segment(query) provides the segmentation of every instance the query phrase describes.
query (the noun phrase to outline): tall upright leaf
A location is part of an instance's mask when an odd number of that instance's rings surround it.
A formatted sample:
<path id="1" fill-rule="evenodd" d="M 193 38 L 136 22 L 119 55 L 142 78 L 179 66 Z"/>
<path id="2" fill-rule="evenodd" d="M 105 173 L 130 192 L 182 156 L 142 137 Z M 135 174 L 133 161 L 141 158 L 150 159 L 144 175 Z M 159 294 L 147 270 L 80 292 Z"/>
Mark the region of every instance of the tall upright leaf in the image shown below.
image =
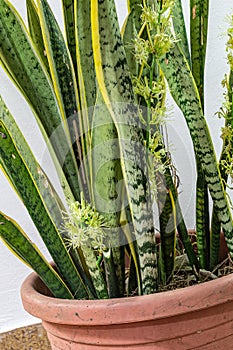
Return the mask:
<path id="1" fill-rule="evenodd" d="M 209 0 L 200 1 L 198 0 L 191 0 L 190 5 L 190 34 L 191 56 L 191 70 L 196 83 L 200 98 L 203 111 L 204 113 L 204 84 L 205 62 L 207 42 L 208 16 Z M 202 267 L 208 269 L 209 267 L 210 244 L 209 201 L 207 186 L 201 164 L 201 162 L 196 155 L 197 171 L 196 208 L 196 228 L 198 249 L 200 256 L 200 260 Z M 219 234 L 215 237 L 219 240 Z"/>
<path id="2" fill-rule="evenodd" d="M 168 83 L 172 95 L 175 101 L 182 111 L 187 122 L 194 146 L 195 152 L 202 163 L 202 166 L 207 184 L 219 219 L 223 227 L 230 252 L 233 254 L 233 223 L 228 203 L 221 179 L 214 149 L 207 125 L 204 117 L 200 100 L 196 85 L 188 64 L 178 45 L 174 43 L 174 47 L 167 53 L 165 58 L 161 59 L 160 64 Z M 177 70 L 177 66 L 180 66 L 179 70 Z"/>
<path id="3" fill-rule="evenodd" d="M 33 43 L 21 18 L 13 6 L 6 0 L 0 0 L 0 53 L 3 64 L 13 81 L 23 94 L 34 112 L 43 135 L 46 135 L 53 147 L 58 160 L 63 169 L 75 197 L 78 199 L 80 194 L 76 163 L 71 151 L 70 142 L 67 138 L 62 121 L 61 115 L 51 81 L 34 47 Z"/>
<path id="4" fill-rule="evenodd" d="M 49 73 L 49 66 L 48 62 L 45 48 L 42 33 L 38 14 L 38 10 L 34 1 L 35 0 L 26 0 L 27 13 L 28 25 L 29 32 L 32 39 L 40 55 L 40 57 L 44 64 L 48 73 Z"/>
<path id="5" fill-rule="evenodd" d="M 220 244 L 220 240 L 219 233 L 221 229 L 221 225 L 217 215 L 216 214 L 215 206 L 212 213 L 211 230 L 211 241 L 210 268 L 214 268 L 218 264 L 218 260 Z M 223 142 L 221 154 L 219 160 L 219 165 L 221 176 L 223 180 L 224 188 L 226 188 L 228 181 L 229 175 L 230 175 L 225 164 L 230 164 L 231 158 L 232 160 L 233 140 L 231 136 L 230 138 L 230 133 L 228 137 L 223 137 Z M 225 117 L 225 130 L 233 130 L 233 73 L 232 66 L 229 75 L 226 82 L 227 92 L 227 99 L 231 102 L 227 106 Z"/>
<path id="6" fill-rule="evenodd" d="M 209 0 L 190 0 L 190 34 L 191 56 L 191 66 L 193 75 L 196 82 L 197 88 L 199 92 L 200 98 L 204 110 L 204 78 L 206 51 L 207 42 L 208 24 Z"/>
<path id="7" fill-rule="evenodd" d="M 134 98 L 130 76 L 128 69 L 117 17 L 114 1 L 102 2 L 95 0 L 91 0 L 91 12 L 92 34 L 96 74 L 101 93 L 116 127 L 119 143 L 121 165 L 131 212 L 132 220 L 137 241 L 141 268 L 143 293 L 150 293 L 155 291 L 157 270 L 156 265 L 156 246 L 154 233 L 152 208 L 147 179 L 146 154 L 145 148 L 143 142 L 143 137 L 137 112 L 137 110 L 134 105 Z"/>
<path id="8" fill-rule="evenodd" d="M 65 31 L 67 43 L 72 60 L 75 72 L 76 72 L 77 68 L 76 49 L 75 28 L 75 19 L 74 8 L 76 0 L 62 0 L 63 15 L 64 17 Z"/>
<path id="9" fill-rule="evenodd" d="M 90 152 L 91 146 L 91 134 L 93 114 L 96 101 L 96 80 L 94 64 L 92 43 L 91 26 L 90 0 L 80 0 L 74 2 L 75 29 L 76 47 L 76 54 L 78 78 L 78 82 L 81 111 L 81 119 L 79 124 L 80 128 L 80 136 L 83 153 L 83 162 L 87 176 L 87 181 L 91 183 L 91 176 L 92 172 L 90 163 L 85 160 L 89 159 L 86 155 Z"/>
<path id="10" fill-rule="evenodd" d="M 96 87 L 95 80 L 96 80 L 94 64 L 93 53 L 92 41 L 91 30 L 91 4 L 90 0 L 75 0 L 75 28 L 76 42 L 77 48 L 76 48 L 78 71 L 79 81 L 80 97 L 82 109 L 90 108 L 94 106 L 96 101 Z"/>
<path id="11" fill-rule="evenodd" d="M 175 0 L 172 12 L 173 14 L 174 21 L 173 22 L 175 32 L 181 48 L 189 64 L 191 64 L 191 60 L 189 46 L 186 29 L 184 17 L 182 4 L 182 0 Z"/>
<path id="12" fill-rule="evenodd" d="M 92 148 L 91 152 L 92 164 L 92 177 L 93 200 L 95 208 L 105 217 L 107 225 L 106 233 L 107 235 L 106 240 L 112 255 L 112 259 L 105 259 L 105 264 L 111 264 L 116 267 L 111 269 L 111 274 L 107 274 L 107 278 L 110 297 L 118 297 L 124 295 L 124 285 L 125 281 L 124 270 L 124 260 L 122 257 L 125 243 L 121 236 L 120 219 L 122 204 L 123 181 L 120 160 L 120 155 L 116 129 L 108 109 L 104 102 L 99 92 L 93 115 L 92 134 Z M 116 268 L 116 274 L 114 271 Z"/>

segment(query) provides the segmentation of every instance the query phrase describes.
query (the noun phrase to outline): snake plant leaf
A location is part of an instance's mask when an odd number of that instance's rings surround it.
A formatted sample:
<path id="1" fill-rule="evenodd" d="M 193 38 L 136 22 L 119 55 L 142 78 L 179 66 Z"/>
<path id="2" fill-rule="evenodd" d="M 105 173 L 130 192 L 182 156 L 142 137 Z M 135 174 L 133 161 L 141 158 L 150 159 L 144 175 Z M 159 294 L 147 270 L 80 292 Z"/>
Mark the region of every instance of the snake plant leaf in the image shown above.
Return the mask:
<path id="1" fill-rule="evenodd" d="M 62 217 L 62 213 L 65 209 L 61 199 L 55 190 L 41 167 L 36 160 L 31 150 L 19 128 L 10 112 L 0 96 L 0 120 L 2 120 L 6 127 L 9 133 L 14 141 L 15 145 L 22 157 L 38 188 L 46 206 L 56 226 L 56 227 L 60 227 L 63 221 Z"/>
<path id="2" fill-rule="evenodd" d="M 210 223 L 209 216 L 209 196 L 207 184 L 205 180 L 204 173 L 201 163 L 197 157 L 197 172 L 196 195 L 196 230 L 197 240 L 198 254 L 201 268 L 205 269 L 209 269 L 210 249 L 210 236 L 209 221 Z M 219 241 L 220 230 L 217 235 Z M 216 255 L 219 256 L 219 253 Z"/>
<path id="3" fill-rule="evenodd" d="M 202 163 L 202 167 L 204 172 L 206 181 L 216 210 L 227 240 L 229 250 L 233 255 L 233 224 L 228 202 L 224 190 L 220 175 L 215 153 L 213 145 L 210 136 L 207 124 L 203 114 L 201 103 L 195 82 L 186 60 L 178 45 L 175 43 L 173 47 L 160 62 L 161 69 L 162 69 L 167 80 L 173 98 L 183 113 L 189 128 L 193 143 L 195 152 Z"/>
<path id="4" fill-rule="evenodd" d="M 62 117 L 64 121 L 78 112 L 78 97 L 77 86 L 73 66 L 70 55 L 60 28 L 48 3 L 46 0 L 38 0 L 38 10 L 41 26 L 42 33 L 44 40 L 47 55 L 49 63 L 54 89 L 56 94 Z M 63 127 L 67 127 L 65 123 Z"/>
<path id="5" fill-rule="evenodd" d="M 180 239 L 185 249 L 187 256 L 188 256 L 191 267 L 195 269 L 195 271 L 199 271 L 200 267 L 200 264 L 196 254 L 193 249 L 192 242 L 191 242 L 181 209 L 178 196 L 177 189 L 174 184 L 170 169 L 166 167 L 165 172 L 165 181 L 166 185 L 169 190 L 170 193 L 171 205 L 174 201 L 173 210 L 173 211 L 176 215 L 176 219 L 177 229 L 179 236 Z M 164 158 L 164 161 L 166 161 L 166 158 Z"/>
<path id="6" fill-rule="evenodd" d="M 128 66 L 132 76 L 137 76 L 138 74 L 137 69 L 138 71 L 138 66 L 135 59 L 132 48 L 132 38 L 136 36 L 135 16 L 135 12 L 132 10 L 127 17 L 123 28 L 122 35 L 122 39 L 124 44 L 125 50 Z"/>
<path id="7" fill-rule="evenodd" d="M 105 299 L 109 298 L 109 295 L 107 289 L 106 282 L 103 275 L 103 270 L 102 272 L 101 267 L 98 266 L 96 255 L 92 248 L 93 247 L 86 246 L 83 248 L 83 252 L 85 259 L 86 263 L 88 267 L 90 275 L 92 279 L 93 285 L 98 298 L 101 299 Z"/>
<path id="8" fill-rule="evenodd" d="M 97 211 L 100 212 L 105 219 L 108 227 L 106 230 L 107 236 L 106 238 L 107 244 L 112 251 L 112 259 L 105 259 L 106 264 L 113 261 L 115 268 L 117 281 L 108 281 L 108 286 L 110 297 L 116 297 L 123 296 L 124 292 L 124 285 L 125 277 L 122 273 L 122 256 L 121 252 L 125 243 L 121 236 L 120 219 L 122 200 L 123 187 L 124 185 L 122 175 L 120 160 L 120 155 L 119 146 L 117 138 L 117 132 L 109 111 L 103 100 L 102 96 L 99 92 L 93 115 L 92 134 L 92 148 L 91 152 L 92 160 L 92 184 L 94 205 Z M 112 287 L 117 285 L 121 295 L 115 295 L 111 293 Z M 115 274 L 110 273 L 107 277 L 111 277 Z"/>
<path id="9" fill-rule="evenodd" d="M 220 246 L 219 233 L 221 230 L 221 226 L 217 216 L 215 208 L 213 208 L 211 224 L 211 242 L 210 267 L 211 271 L 218 263 L 218 259 Z M 233 139 L 224 138 L 223 141 L 222 149 L 219 161 L 219 166 L 221 174 L 224 184 L 224 188 L 226 188 L 226 184 L 228 183 L 228 179 L 229 175 L 227 171 L 225 166 L 223 166 L 224 162 L 228 162 L 229 153 L 229 147 L 232 151 L 233 147 Z M 231 103 L 228 109 L 227 114 L 225 117 L 225 127 L 233 129 L 233 111 L 232 107 L 233 95 L 233 72 L 231 69 L 229 76 L 227 80 L 227 88 L 228 98 Z"/>
<path id="10" fill-rule="evenodd" d="M 128 10 L 129 15 L 130 13 L 134 12 L 134 15 L 136 19 L 135 23 L 135 27 L 138 33 L 141 27 L 141 17 L 142 7 L 144 3 L 144 1 L 142 0 L 127 0 Z"/>
<path id="11" fill-rule="evenodd" d="M 79 85 L 81 100 L 82 109 L 93 107 L 95 105 L 97 93 L 97 88 L 95 83 L 96 79 L 95 72 L 93 54 L 92 40 L 91 31 L 91 7 L 90 0 L 79 0 L 75 2 L 75 27 L 76 39 L 77 51 L 76 49 L 77 58 Z M 85 13 L 85 16 L 82 15 Z M 81 95 L 84 94 L 84 96 Z"/>
<path id="12" fill-rule="evenodd" d="M 46 0 L 40 0 L 38 3 L 38 9 L 42 32 L 51 73 L 54 89 L 59 105 L 68 142 L 70 146 L 70 150 L 74 149 L 75 155 L 81 162 L 80 155 L 78 151 L 77 143 L 79 138 L 79 134 L 77 135 L 78 124 L 77 115 L 78 117 L 77 111 L 80 109 L 79 104 L 79 99 L 74 69 L 69 51 L 60 28 L 48 3 Z M 80 186 L 84 192 L 83 184 L 86 183 L 86 179 L 82 182 L 79 172 L 76 166 L 76 175 L 79 180 Z"/>
<path id="13" fill-rule="evenodd" d="M 136 7 L 134 6 L 138 6 L 142 5 L 143 1 L 141 0 L 127 0 L 128 10 L 130 12 Z"/>
<path id="14" fill-rule="evenodd" d="M 208 18 L 209 1 L 207 0 L 202 1 L 192 0 L 190 3 L 190 35 L 191 57 L 191 70 L 196 83 L 200 98 L 202 107 L 204 112 L 204 81 L 205 63 L 207 40 Z M 209 226 L 210 228 L 209 215 L 209 199 L 207 186 L 201 163 L 201 162 L 196 155 L 197 170 L 196 209 L 196 227 L 198 251 L 202 268 L 209 269 L 210 247 L 210 233 Z M 218 235 L 217 239 L 219 239 L 219 232 Z"/>
<path id="15" fill-rule="evenodd" d="M 61 116 L 53 89 L 52 84 L 43 64 L 40 59 L 26 28 L 21 18 L 13 6 L 6 0 L 0 0 L 0 56 L 6 70 L 13 81 L 20 89 L 35 114 L 38 124 L 50 150 L 52 145 L 57 158 L 63 169 L 68 182 L 75 197 L 78 198 L 80 193 L 75 160 L 71 153 L 70 146 L 63 128 Z M 58 162 L 55 159 L 55 164 Z"/>
<path id="16" fill-rule="evenodd" d="M 18 83 L 24 93 L 24 95 L 36 112 L 43 112 L 47 116 L 54 115 L 53 119 L 48 118 L 50 122 L 45 129 L 49 136 L 53 133 L 54 129 L 60 124 L 60 115 L 56 103 L 50 80 L 48 78 L 34 48 L 25 26 L 21 18 L 12 5 L 7 0 L 1 0 L 0 4 L 1 18 L 0 22 L 1 34 L 1 58 L 11 75 Z"/>
<path id="17" fill-rule="evenodd" d="M 147 177 L 146 156 L 146 151 L 143 142 L 143 136 L 134 102 L 134 98 L 131 80 L 127 65 L 125 54 L 120 32 L 114 1 L 111 0 L 103 3 L 96 0 L 91 0 L 91 11 L 92 37 L 94 53 L 94 59 L 98 84 L 105 103 L 108 107 L 111 116 L 116 127 L 119 141 L 120 157 L 122 171 L 128 198 L 130 198 L 129 203 L 136 239 L 137 237 L 141 269 L 142 279 L 142 288 L 144 294 L 156 291 L 156 277 L 157 273 L 156 258 L 156 247 L 153 223 L 152 206 L 146 182 Z"/>
<path id="18" fill-rule="evenodd" d="M 20 227 L 10 218 L 0 212 L 0 236 L 3 241 L 13 252 L 13 253 L 36 272 L 55 297 L 59 298 L 68 299 L 72 299 L 74 298 L 71 292 L 56 272 L 45 259 L 36 246 L 29 239 Z"/>
<path id="19" fill-rule="evenodd" d="M 204 72 L 206 52 L 208 24 L 209 0 L 190 0 L 190 32 L 191 58 L 191 63 L 192 71 L 199 93 L 202 105 L 204 110 Z"/>
<path id="20" fill-rule="evenodd" d="M 62 240 L 60 235 L 44 205 L 43 201 L 38 191 L 38 189 L 29 172 L 28 169 L 15 146 L 11 137 L 2 120 L 0 120 L 0 166 L 10 181 L 12 185 L 27 209 L 44 242 L 57 266 L 59 271 L 65 282 L 73 294 L 74 295 L 79 298 L 87 298 L 87 293 L 86 288 L 80 276 L 81 270 L 80 266 L 78 271 L 75 267 Z"/>
<path id="21" fill-rule="evenodd" d="M 32 39 L 36 47 L 41 59 L 42 60 L 47 71 L 50 74 L 49 66 L 46 54 L 43 38 L 38 14 L 38 10 L 34 1 L 35 0 L 26 0 L 27 15 L 29 32 Z"/>
<path id="22" fill-rule="evenodd" d="M 172 11 L 173 17 L 174 19 L 173 24 L 177 39 L 179 42 L 180 47 L 184 54 L 188 63 L 191 67 L 191 62 L 189 46 L 186 29 L 183 12 L 182 1 L 180 0 L 175 0 Z"/>
<path id="23" fill-rule="evenodd" d="M 175 203 L 172 197 L 172 192 L 165 189 L 162 191 L 158 191 L 158 199 L 162 204 L 162 208 L 158 208 L 160 209 L 159 222 L 160 220 L 160 268 L 162 283 L 167 284 L 172 275 L 174 267 L 175 258 L 176 252 L 175 246 L 176 240 L 175 238 L 176 234 L 176 218 Z"/>
<path id="24" fill-rule="evenodd" d="M 91 146 L 91 132 L 94 107 L 96 100 L 96 80 L 94 64 L 91 32 L 90 5 L 90 0 L 80 0 L 74 2 L 75 29 L 76 45 L 76 58 L 77 64 L 78 84 L 81 110 L 80 112 L 82 116 L 79 123 L 80 129 L 80 135 L 81 143 L 84 155 L 86 155 L 90 152 Z M 84 161 L 85 171 L 87 175 L 87 183 L 91 182 L 91 176 L 92 172 L 90 163 Z M 85 158 L 91 161 L 88 156 Z M 84 12 L 86 16 L 83 16 Z"/>
<path id="25" fill-rule="evenodd" d="M 74 8 L 76 0 L 62 0 L 63 18 L 64 16 L 65 31 L 67 44 L 72 60 L 74 69 L 76 72 L 77 67 L 76 50 L 75 26 L 75 19 Z"/>

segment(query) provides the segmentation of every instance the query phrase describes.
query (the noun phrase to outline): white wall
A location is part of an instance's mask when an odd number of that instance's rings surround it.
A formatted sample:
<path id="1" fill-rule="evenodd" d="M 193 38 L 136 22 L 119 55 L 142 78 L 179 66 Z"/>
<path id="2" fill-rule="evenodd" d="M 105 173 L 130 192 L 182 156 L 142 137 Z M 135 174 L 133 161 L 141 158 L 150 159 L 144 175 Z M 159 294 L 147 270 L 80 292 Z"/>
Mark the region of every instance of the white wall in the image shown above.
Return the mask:
<path id="1" fill-rule="evenodd" d="M 206 92 L 208 101 L 207 103 L 206 114 L 214 140 L 216 139 L 217 145 L 217 153 L 220 149 L 220 144 L 217 140 L 220 132 L 220 123 L 214 114 L 219 108 L 221 104 L 221 81 L 225 72 L 227 72 L 226 61 L 225 46 L 226 38 L 225 33 L 227 25 L 225 19 L 232 9 L 231 1 L 227 1 L 211 0 L 211 15 L 213 19 L 210 22 L 210 28 L 209 49 L 207 57 L 207 77 Z M 1 278 L 0 299 L 0 333 L 24 325 L 38 321 L 30 316 L 22 309 L 19 293 L 20 286 L 25 276 L 29 273 L 29 269 L 20 262 L 6 249 L 4 245 L 0 241 L 0 274 Z M 194 187 L 193 182 L 195 170 L 192 166 L 192 151 L 189 136 L 183 119 L 178 111 L 173 109 L 168 129 L 173 136 L 170 137 L 171 149 L 175 151 L 175 162 L 179 170 L 179 174 L 182 185 L 182 189 L 181 200 L 184 206 L 188 225 L 190 228 L 194 227 L 193 213 Z M 0 70 L 0 93 L 4 99 L 19 124 L 24 130 L 25 136 L 35 152 L 39 161 L 42 158 L 44 150 L 44 143 L 36 138 L 38 129 L 33 121 L 33 117 L 30 111 L 20 95 L 10 82 L 3 70 Z M 1 172 L 0 173 L 0 210 L 13 217 L 21 225 L 34 241 L 39 242 L 39 247 L 41 245 L 38 235 L 28 215 Z M 25 1 L 12 0 L 11 2 L 15 5 L 19 12 L 25 17 Z M 125 1 L 118 0 L 117 4 L 120 15 L 121 23 L 125 12 Z M 49 0 L 53 6 L 59 19 L 61 19 L 60 5 L 60 1 L 54 0 Z M 184 0 L 185 7 L 187 13 L 188 5 L 188 1 Z"/>

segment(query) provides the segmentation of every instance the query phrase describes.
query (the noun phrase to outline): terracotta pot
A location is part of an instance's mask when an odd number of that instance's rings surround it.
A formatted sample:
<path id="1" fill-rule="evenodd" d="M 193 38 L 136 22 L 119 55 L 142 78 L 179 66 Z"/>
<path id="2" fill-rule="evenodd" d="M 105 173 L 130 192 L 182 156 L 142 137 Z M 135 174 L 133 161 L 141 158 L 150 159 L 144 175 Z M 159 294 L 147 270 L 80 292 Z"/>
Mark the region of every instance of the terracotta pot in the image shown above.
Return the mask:
<path id="1" fill-rule="evenodd" d="M 42 319 L 44 327 L 47 331 L 53 350 L 111 350 L 115 349 L 142 350 L 172 350 L 197 349 L 212 350 L 231 349 L 233 345 L 233 274 L 218 279 L 191 287 L 146 296 L 116 299 L 90 301 L 80 300 L 72 301 L 53 298 L 45 295 L 46 288 L 36 274 L 32 273 L 23 283 L 21 291 L 24 308 L 33 315 Z"/>

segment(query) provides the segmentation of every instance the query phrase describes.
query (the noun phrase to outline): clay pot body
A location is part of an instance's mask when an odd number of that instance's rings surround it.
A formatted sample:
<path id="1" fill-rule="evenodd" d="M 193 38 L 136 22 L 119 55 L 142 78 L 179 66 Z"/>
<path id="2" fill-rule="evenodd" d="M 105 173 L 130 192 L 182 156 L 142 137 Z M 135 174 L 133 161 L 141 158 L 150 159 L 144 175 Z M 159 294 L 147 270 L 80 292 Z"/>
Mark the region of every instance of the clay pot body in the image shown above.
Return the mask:
<path id="1" fill-rule="evenodd" d="M 116 349 L 141 350 L 184 350 L 188 349 L 219 350 L 231 349 L 233 345 L 233 274 L 212 281 L 181 289 L 145 296 L 117 299 L 87 301 L 83 300 L 63 300 L 46 296 L 46 288 L 34 272 L 23 283 L 21 291 L 24 308 L 33 315 L 42 319 L 43 324 L 48 334 L 53 350 L 112 350 Z"/>

